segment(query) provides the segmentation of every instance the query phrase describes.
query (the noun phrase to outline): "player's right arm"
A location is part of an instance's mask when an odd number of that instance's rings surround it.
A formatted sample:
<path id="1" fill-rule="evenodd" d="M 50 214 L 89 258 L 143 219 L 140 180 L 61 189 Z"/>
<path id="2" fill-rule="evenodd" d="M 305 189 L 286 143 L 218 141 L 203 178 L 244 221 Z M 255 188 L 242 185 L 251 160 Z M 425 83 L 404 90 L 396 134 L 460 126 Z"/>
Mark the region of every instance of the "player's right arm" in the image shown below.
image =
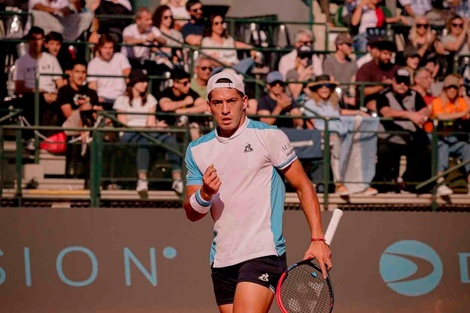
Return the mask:
<path id="1" fill-rule="evenodd" d="M 213 197 L 218 191 L 220 187 L 221 183 L 220 179 L 217 174 L 217 170 L 215 169 L 214 165 L 211 164 L 206 170 L 202 178 L 203 184 L 201 185 L 187 185 L 186 190 L 186 194 L 184 204 L 184 209 L 185 209 L 187 218 L 192 221 L 196 221 L 204 217 L 210 210 L 212 203 Z"/>

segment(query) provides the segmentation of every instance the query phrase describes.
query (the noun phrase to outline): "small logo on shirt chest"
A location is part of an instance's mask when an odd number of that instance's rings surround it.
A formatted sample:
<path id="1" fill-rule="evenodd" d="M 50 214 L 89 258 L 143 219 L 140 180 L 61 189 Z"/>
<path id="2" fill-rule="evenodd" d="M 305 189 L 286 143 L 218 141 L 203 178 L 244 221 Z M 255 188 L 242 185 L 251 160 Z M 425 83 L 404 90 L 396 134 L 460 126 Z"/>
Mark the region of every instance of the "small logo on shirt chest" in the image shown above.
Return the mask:
<path id="1" fill-rule="evenodd" d="M 251 152 L 253 151 L 253 147 L 252 149 L 251 144 L 247 143 L 247 144 L 244 149 L 244 153 Z"/>

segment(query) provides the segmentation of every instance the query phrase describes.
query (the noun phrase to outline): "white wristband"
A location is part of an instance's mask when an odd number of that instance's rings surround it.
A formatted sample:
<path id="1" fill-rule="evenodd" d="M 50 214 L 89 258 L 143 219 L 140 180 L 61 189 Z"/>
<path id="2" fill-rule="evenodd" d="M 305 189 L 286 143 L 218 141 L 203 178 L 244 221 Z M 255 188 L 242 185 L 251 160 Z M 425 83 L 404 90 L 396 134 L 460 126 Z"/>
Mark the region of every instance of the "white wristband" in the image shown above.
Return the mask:
<path id="1" fill-rule="evenodd" d="M 200 189 L 198 189 L 190 198 L 190 204 L 193 209 L 197 212 L 203 214 L 205 214 L 209 212 L 211 208 L 212 201 L 207 201 L 203 199 L 202 198 L 200 194 Z"/>

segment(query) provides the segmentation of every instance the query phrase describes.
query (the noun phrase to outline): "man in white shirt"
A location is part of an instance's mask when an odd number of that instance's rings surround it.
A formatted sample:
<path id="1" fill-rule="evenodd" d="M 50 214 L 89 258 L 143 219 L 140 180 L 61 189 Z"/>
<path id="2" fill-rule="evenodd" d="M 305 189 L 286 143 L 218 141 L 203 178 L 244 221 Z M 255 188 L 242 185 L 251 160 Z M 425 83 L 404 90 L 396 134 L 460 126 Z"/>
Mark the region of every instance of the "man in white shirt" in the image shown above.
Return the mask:
<path id="1" fill-rule="evenodd" d="M 88 66 L 88 79 L 89 87 L 97 91 L 100 103 L 102 104 L 105 109 L 110 109 L 114 103 L 115 99 L 126 91 L 126 83 L 125 79 L 129 74 L 131 70 L 131 66 L 127 58 L 121 53 L 114 53 L 115 42 L 109 35 L 103 34 L 99 39 L 97 47 L 98 52 L 96 57 L 92 60 L 90 62 Z M 112 76 L 110 77 L 101 77 L 103 76 Z"/>
<path id="2" fill-rule="evenodd" d="M 34 25 L 43 29 L 46 34 L 52 31 L 54 31 L 63 35 L 65 41 L 74 41 L 85 31 L 90 28 L 93 18 L 93 14 L 90 12 L 81 12 L 80 1 L 73 2 L 73 4 L 68 0 L 29 0 L 28 9 L 34 19 Z M 28 25 L 25 29 L 29 29 L 29 25 L 31 25 L 31 21 L 28 21 Z"/>
<path id="3" fill-rule="evenodd" d="M 314 39 L 314 35 L 310 30 L 306 29 L 301 29 L 296 33 L 295 38 L 294 49 L 289 53 L 285 55 L 281 58 L 279 63 L 278 70 L 283 76 L 285 80 L 287 72 L 295 67 L 296 60 L 299 48 L 307 46 L 313 48 Z M 313 75 L 318 76 L 322 74 L 322 62 L 318 56 L 313 54 L 312 59 Z"/>
<path id="4" fill-rule="evenodd" d="M 166 41 L 159 29 L 153 25 L 151 12 L 148 8 L 142 7 L 137 10 L 135 14 L 135 23 L 128 26 L 124 29 L 123 34 L 124 43 L 131 45 L 156 45 L 160 44 L 165 45 Z M 123 46 L 122 51 L 129 59 L 141 62 L 150 59 L 152 49 L 144 46 L 136 46 L 132 47 L 128 46 Z"/>
<path id="5" fill-rule="evenodd" d="M 40 118 L 44 117 L 44 112 L 49 111 L 53 113 L 52 119 L 57 119 L 57 109 L 54 104 L 57 98 L 57 90 L 65 83 L 61 76 L 63 73 L 59 63 L 55 57 L 48 53 L 42 52 L 42 48 L 44 40 L 44 31 L 40 28 L 36 27 L 32 27 L 27 35 L 29 48 L 28 53 L 16 60 L 15 65 L 14 79 L 15 85 L 15 93 L 22 96 L 21 102 L 19 105 L 23 110 L 22 114 L 31 124 L 35 124 L 34 106 L 35 102 L 34 99 L 36 88 L 36 77 L 38 76 L 38 86 L 40 95 L 39 108 L 39 112 L 40 116 L 37 117 L 41 125 L 55 125 L 55 121 L 43 120 Z M 57 76 L 50 75 L 37 75 L 40 74 L 57 74 Z"/>

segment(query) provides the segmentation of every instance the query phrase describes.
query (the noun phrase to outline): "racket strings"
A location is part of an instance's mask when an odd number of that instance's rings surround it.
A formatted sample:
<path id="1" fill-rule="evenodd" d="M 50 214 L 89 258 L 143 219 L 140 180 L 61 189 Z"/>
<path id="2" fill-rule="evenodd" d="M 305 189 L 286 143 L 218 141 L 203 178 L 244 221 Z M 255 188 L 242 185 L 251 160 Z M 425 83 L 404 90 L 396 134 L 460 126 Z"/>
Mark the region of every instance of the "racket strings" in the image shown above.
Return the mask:
<path id="1" fill-rule="evenodd" d="M 280 289 L 281 300 L 284 306 L 289 313 L 307 313 L 311 312 L 320 313 L 326 313 L 331 311 L 332 304 L 330 288 L 327 281 L 323 278 L 322 273 L 315 268 L 307 264 L 303 264 L 291 269 L 288 274 L 289 278 L 284 281 Z"/>

